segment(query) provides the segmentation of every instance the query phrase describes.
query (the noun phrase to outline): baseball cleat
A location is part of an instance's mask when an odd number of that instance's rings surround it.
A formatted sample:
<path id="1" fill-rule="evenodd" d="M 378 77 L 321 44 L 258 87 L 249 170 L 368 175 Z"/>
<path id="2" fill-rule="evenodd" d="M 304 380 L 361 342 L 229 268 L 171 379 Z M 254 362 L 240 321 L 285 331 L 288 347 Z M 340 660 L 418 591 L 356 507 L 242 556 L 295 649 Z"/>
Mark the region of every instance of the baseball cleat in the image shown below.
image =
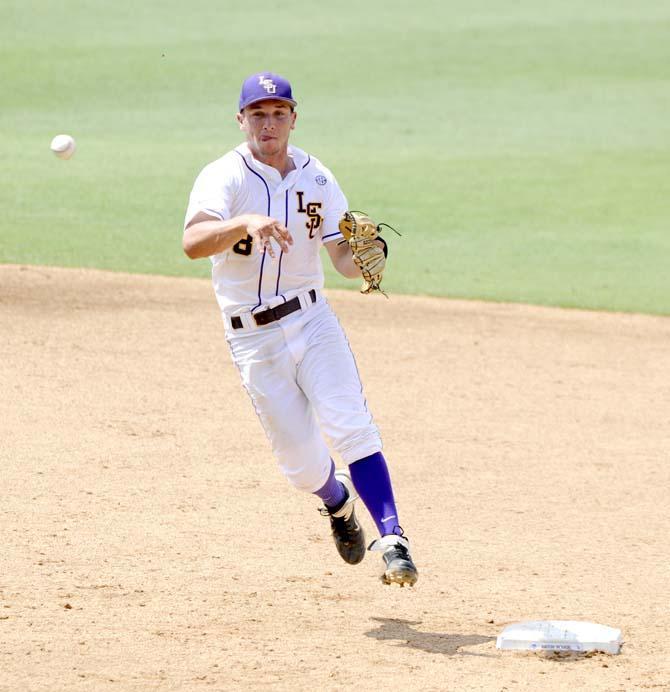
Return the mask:
<path id="1" fill-rule="evenodd" d="M 418 572 L 409 553 L 409 542 L 406 537 L 393 534 L 377 539 L 369 546 L 368 550 L 382 552 L 382 556 L 385 563 L 385 569 L 381 577 L 383 584 L 399 584 L 402 588 L 406 585 L 413 586 L 418 579 Z"/>
<path id="2" fill-rule="evenodd" d="M 345 471 L 335 471 L 335 478 L 344 486 L 346 495 L 345 499 L 341 505 L 333 509 L 325 507 L 320 510 L 321 514 L 329 517 L 334 541 L 338 552 L 344 561 L 350 564 L 358 564 L 363 560 L 366 550 L 364 532 L 355 515 L 354 504 L 357 497 L 349 474 Z"/>

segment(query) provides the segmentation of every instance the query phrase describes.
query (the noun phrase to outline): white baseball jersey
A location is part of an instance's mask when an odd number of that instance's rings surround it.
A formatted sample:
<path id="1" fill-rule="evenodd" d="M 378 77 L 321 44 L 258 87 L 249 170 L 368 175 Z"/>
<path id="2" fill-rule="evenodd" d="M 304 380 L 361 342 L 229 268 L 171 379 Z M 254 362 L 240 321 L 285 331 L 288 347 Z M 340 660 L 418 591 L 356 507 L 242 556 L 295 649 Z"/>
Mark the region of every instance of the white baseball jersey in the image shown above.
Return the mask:
<path id="1" fill-rule="evenodd" d="M 347 201 L 332 173 L 315 158 L 295 147 L 289 146 L 288 152 L 296 167 L 283 179 L 277 170 L 256 160 L 245 143 L 205 167 L 197 177 L 191 193 L 185 221 L 185 227 L 198 211 L 225 220 L 247 213 L 258 213 L 274 218 L 288 228 L 295 242 L 285 254 L 275 245 L 276 257 L 273 261 L 267 251 L 260 254 L 249 236 L 231 248 L 210 258 L 213 264 L 212 277 L 217 300 L 224 315 L 229 316 L 274 305 L 311 289 L 322 289 L 324 280 L 323 269 L 319 253 L 322 244 L 343 239 L 337 225 L 347 206 Z"/>

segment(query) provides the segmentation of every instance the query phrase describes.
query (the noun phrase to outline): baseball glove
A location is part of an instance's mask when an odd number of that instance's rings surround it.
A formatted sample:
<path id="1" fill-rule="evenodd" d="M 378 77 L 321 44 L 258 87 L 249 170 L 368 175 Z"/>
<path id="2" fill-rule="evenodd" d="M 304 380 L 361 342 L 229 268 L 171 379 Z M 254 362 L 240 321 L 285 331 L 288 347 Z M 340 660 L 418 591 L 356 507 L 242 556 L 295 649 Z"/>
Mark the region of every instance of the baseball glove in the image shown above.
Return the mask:
<path id="1" fill-rule="evenodd" d="M 339 229 L 351 248 L 354 262 L 360 268 L 364 283 L 361 289 L 361 293 L 366 294 L 376 291 L 384 292 L 380 287 L 385 267 L 387 252 L 386 242 L 380 236 L 380 226 L 385 224 L 377 224 L 363 212 L 353 211 L 346 211 L 339 222 Z M 379 240 L 384 244 L 383 249 L 374 240 Z"/>

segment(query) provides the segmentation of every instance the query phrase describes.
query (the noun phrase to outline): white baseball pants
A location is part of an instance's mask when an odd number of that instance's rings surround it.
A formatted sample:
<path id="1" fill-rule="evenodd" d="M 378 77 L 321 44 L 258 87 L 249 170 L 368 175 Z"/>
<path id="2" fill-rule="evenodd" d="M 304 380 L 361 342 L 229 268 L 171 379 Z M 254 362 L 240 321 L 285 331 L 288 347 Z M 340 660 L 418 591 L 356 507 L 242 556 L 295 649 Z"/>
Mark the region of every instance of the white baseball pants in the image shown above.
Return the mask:
<path id="1" fill-rule="evenodd" d="M 225 329 L 232 357 L 240 372 L 243 382 L 272 446 L 273 452 L 283 473 L 296 488 L 313 493 L 323 486 L 328 478 L 331 464 L 329 450 L 324 437 L 347 465 L 382 449 L 379 432 L 367 407 L 355 360 L 341 325 L 326 300 L 320 296 L 315 304 L 261 328 L 237 330 Z"/>

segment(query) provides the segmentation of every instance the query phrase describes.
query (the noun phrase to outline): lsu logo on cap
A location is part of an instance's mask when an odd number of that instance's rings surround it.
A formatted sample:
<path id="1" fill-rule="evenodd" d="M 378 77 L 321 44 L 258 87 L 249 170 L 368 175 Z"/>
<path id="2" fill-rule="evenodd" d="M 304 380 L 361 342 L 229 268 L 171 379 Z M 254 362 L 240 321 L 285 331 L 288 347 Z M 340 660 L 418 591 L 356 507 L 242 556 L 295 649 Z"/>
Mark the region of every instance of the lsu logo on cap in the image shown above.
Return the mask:
<path id="1" fill-rule="evenodd" d="M 277 90 L 277 85 L 273 81 L 273 80 L 262 75 L 259 78 L 259 85 L 269 94 L 275 94 Z"/>

